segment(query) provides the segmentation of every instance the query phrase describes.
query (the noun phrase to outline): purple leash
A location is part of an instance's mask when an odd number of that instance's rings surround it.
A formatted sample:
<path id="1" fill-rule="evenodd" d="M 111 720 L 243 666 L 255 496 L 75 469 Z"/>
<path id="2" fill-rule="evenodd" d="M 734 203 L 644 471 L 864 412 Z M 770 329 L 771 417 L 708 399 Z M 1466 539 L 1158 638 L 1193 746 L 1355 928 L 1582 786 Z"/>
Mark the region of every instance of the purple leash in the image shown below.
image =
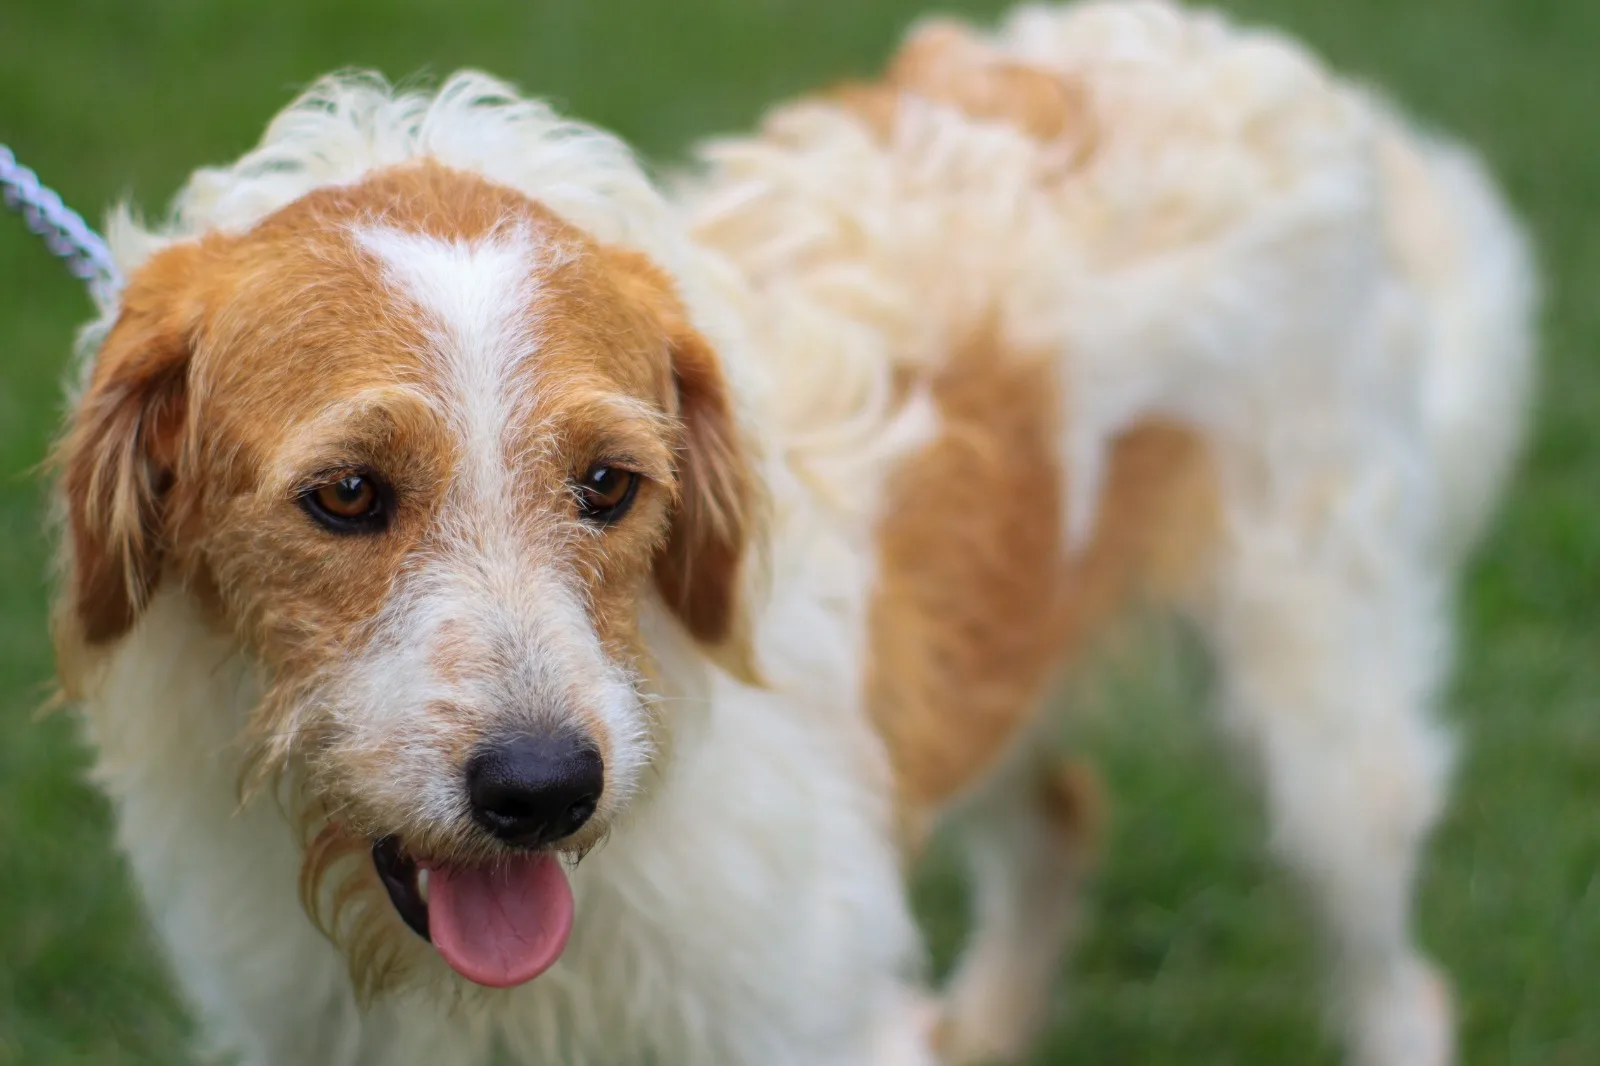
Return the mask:
<path id="1" fill-rule="evenodd" d="M 43 239 L 50 252 L 63 260 L 72 274 L 87 284 L 98 303 L 111 302 L 121 283 L 107 244 L 77 213 L 66 207 L 58 194 L 42 184 L 32 170 L 18 162 L 9 148 L 0 143 L 0 196 L 6 207 L 18 212 L 31 232 Z"/>

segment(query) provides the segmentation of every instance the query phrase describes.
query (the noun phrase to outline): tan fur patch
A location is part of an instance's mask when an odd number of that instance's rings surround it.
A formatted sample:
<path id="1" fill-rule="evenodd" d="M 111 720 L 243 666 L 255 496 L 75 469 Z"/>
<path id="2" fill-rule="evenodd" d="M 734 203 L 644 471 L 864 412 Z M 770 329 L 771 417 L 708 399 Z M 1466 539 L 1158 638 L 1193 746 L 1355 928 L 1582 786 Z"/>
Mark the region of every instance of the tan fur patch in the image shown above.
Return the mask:
<path id="1" fill-rule="evenodd" d="M 942 420 L 942 435 L 892 476 L 878 533 L 878 579 L 869 610 L 868 706 L 890 754 L 902 802 L 913 823 L 974 784 L 1032 718 L 1056 670 L 1088 647 L 1095 632 L 1140 595 L 1167 597 L 1193 570 L 1214 536 L 1214 490 L 1205 453 L 1193 433 L 1153 422 L 1133 429 L 1115 445 L 1091 543 L 1069 559 L 1060 523 L 1063 475 L 1058 458 L 1061 402 L 1050 362 L 1009 352 L 988 337 L 960 349 L 931 384 Z"/>
<path id="2" fill-rule="evenodd" d="M 1071 760 L 1063 762 L 1040 782 L 1040 807 L 1054 828 L 1084 856 L 1093 856 L 1095 845 L 1103 834 L 1107 817 L 1103 788 L 1093 767 L 1086 762 Z"/>
<path id="3" fill-rule="evenodd" d="M 1060 148 L 1063 165 L 1087 153 L 1095 136 L 1087 91 L 1082 84 L 1012 60 L 980 41 L 969 29 L 955 22 L 937 21 L 928 23 L 908 40 L 886 69 L 881 81 L 844 83 L 823 95 L 860 116 L 880 139 L 889 140 L 898 121 L 903 97 L 910 95 L 947 106 L 977 120 L 1010 124 L 1037 141 Z"/>

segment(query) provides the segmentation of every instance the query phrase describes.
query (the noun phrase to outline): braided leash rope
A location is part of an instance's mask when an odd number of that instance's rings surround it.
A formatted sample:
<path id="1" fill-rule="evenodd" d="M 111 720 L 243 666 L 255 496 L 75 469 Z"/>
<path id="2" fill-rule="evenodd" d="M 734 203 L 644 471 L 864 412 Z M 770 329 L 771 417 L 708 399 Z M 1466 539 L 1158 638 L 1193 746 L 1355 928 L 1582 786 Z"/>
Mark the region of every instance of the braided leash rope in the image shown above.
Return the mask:
<path id="1" fill-rule="evenodd" d="M 0 143 L 0 196 L 6 207 L 20 213 L 29 230 L 43 239 L 49 251 L 66 262 L 67 268 L 74 276 L 87 283 L 97 301 L 109 303 L 121 283 L 107 244 L 77 213 L 66 207 L 58 194 L 42 184 L 32 170 L 18 162 L 9 148 Z"/>

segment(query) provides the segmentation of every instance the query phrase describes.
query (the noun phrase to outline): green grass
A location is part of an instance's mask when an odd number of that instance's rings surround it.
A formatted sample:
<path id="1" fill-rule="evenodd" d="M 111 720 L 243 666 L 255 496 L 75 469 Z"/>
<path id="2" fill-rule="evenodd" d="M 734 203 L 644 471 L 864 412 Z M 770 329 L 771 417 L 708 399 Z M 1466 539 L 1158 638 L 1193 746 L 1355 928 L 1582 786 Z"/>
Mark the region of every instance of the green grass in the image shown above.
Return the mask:
<path id="1" fill-rule="evenodd" d="M 1415 111 L 1483 146 L 1533 226 L 1550 281 L 1541 417 L 1523 478 L 1463 597 L 1460 669 L 1450 711 L 1471 743 L 1452 812 L 1436 840 L 1422 896 L 1423 936 L 1459 981 L 1466 1062 L 1483 1066 L 1593 1066 L 1600 1061 L 1600 453 L 1593 422 L 1600 405 L 1600 211 L 1598 5 L 1580 0 L 1239 0 L 1231 8 L 1297 32 L 1343 68 L 1389 87 Z M 666 158 L 697 134 L 747 123 L 767 101 L 838 76 L 869 71 L 924 0 L 638 0 L 275 1 L 269 5 L 176 0 L 0 0 L 0 139 L 90 214 L 121 193 L 156 208 L 192 166 L 237 155 L 296 86 L 337 65 L 375 65 L 397 76 L 474 64 L 512 78 Z M 85 759 L 68 716 L 35 717 L 52 668 L 45 632 L 47 558 L 37 466 L 53 427 L 72 330 L 88 311 L 82 292 L 13 220 L 0 217 L 0 860 L 0 1064 L 180 1063 L 186 1029 L 110 845 L 106 806 L 82 784 Z M 1219 771 L 1230 758 L 1181 694 L 1189 673 L 1162 665 L 1155 680 L 1134 679 L 1127 707 L 1084 724 L 1084 740 L 1112 783 L 1118 809 L 1094 927 L 1039 1063 L 1207 1066 L 1334 1062 L 1318 1031 L 1316 965 L 1293 894 L 1262 854 L 1260 816 L 1251 796 Z M 959 924 L 959 894 L 938 870 L 921 887 L 934 942 L 947 954 Z"/>

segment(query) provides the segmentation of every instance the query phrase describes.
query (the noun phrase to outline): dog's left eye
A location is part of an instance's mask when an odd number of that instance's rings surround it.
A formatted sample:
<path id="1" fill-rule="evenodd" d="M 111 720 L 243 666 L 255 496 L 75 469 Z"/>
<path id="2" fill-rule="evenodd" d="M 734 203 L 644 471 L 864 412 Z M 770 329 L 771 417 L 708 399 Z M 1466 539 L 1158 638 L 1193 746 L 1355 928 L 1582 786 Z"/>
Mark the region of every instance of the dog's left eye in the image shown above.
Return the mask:
<path id="1" fill-rule="evenodd" d="M 579 508 L 581 517 L 594 524 L 607 525 L 620 519 L 630 506 L 635 495 L 639 478 L 635 473 L 621 468 L 597 464 L 588 470 L 578 484 Z"/>
<path id="2" fill-rule="evenodd" d="M 301 504 L 311 516 L 329 530 L 341 533 L 377 531 L 387 523 L 384 487 L 373 477 L 366 474 L 352 473 L 309 490 L 301 496 Z"/>

